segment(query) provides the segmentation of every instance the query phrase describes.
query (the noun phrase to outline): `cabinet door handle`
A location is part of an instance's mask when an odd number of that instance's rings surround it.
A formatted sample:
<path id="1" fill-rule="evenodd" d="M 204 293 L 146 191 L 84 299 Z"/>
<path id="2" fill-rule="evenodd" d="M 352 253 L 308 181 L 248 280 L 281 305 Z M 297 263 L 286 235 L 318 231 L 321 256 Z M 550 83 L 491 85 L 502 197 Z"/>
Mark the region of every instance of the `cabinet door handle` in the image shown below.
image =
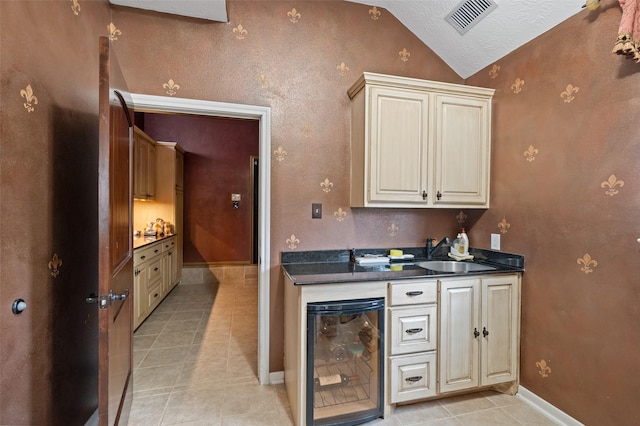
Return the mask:
<path id="1" fill-rule="evenodd" d="M 157 249 L 153 251 L 155 252 L 153 253 L 158 253 L 159 251 L 159 249 Z"/>
<path id="2" fill-rule="evenodd" d="M 480 334 L 478 330 L 476 329 L 478 328 L 474 328 L 474 336 L 475 338 L 479 337 Z"/>
<path id="3" fill-rule="evenodd" d="M 405 295 L 410 296 L 418 296 L 423 294 L 423 291 L 410 291 L 405 293 L 407 294 Z"/>
<path id="4" fill-rule="evenodd" d="M 486 327 L 483 327 L 483 329 L 482 333 L 484 337 L 487 337 L 489 334 L 488 329 L 487 331 Z"/>
<path id="5" fill-rule="evenodd" d="M 144 255 L 142 257 L 141 255 L 141 260 L 143 260 L 147 257 Z"/>
<path id="6" fill-rule="evenodd" d="M 428 195 L 426 191 L 423 190 L 422 195 L 423 200 L 426 200 Z"/>
<path id="7" fill-rule="evenodd" d="M 436 196 L 438 201 L 439 200 L 440 200 L 442 196 L 441 192 L 439 191 L 438 190 Z"/>
<path id="8" fill-rule="evenodd" d="M 414 376 L 406 378 L 405 377 L 405 381 L 412 383 L 418 382 L 418 381 L 422 380 L 423 376 Z"/>
<path id="9" fill-rule="evenodd" d="M 406 333 L 410 334 L 414 334 L 419 333 L 423 331 L 423 328 L 413 328 L 405 330 Z"/>
<path id="10" fill-rule="evenodd" d="M 157 266 L 155 269 L 154 267 L 154 273 L 156 270 L 157 272 L 159 268 Z"/>

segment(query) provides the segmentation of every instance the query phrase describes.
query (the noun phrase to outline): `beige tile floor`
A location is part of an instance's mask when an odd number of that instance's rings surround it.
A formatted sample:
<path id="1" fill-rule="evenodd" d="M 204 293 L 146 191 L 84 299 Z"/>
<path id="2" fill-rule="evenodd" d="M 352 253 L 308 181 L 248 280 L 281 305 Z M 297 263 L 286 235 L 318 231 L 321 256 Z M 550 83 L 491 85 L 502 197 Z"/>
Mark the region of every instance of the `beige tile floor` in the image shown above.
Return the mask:
<path id="1" fill-rule="evenodd" d="M 179 284 L 134 334 L 134 369 L 133 402 L 128 425 L 132 426 L 199 425 L 205 426 L 240 425 L 292 425 L 284 384 L 260 386 L 257 379 L 257 282 L 255 272 L 236 270 L 214 271 L 221 281 L 205 279 L 209 284 Z M 398 426 L 419 425 L 552 425 L 555 424 L 516 397 L 490 392 L 472 394 L 398 407 L 390 418 L 377 420 L 369 424 Z"/>

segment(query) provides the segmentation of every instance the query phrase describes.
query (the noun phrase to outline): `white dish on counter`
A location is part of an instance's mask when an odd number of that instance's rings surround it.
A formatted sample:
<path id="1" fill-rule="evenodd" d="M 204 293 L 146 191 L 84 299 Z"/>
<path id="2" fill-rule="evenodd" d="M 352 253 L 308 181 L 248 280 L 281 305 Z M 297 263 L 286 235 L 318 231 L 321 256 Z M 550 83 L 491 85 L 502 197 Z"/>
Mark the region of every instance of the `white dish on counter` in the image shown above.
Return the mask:
<path id="1" fill-rule="evenodd" d="M 404 254 L 400 256 L 387 256 L 392 260 L 407 260 L 414 259 L 415 256 L 412 254 Z"/>

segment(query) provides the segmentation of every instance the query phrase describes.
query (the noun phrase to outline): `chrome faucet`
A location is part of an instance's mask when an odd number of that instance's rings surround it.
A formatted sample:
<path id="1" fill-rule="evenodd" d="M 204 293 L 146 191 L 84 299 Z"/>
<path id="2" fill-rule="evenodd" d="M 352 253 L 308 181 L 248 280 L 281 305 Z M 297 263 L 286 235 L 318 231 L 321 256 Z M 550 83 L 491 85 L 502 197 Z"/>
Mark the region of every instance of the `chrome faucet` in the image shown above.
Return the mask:
<path id="1" fill-rule="evenodd" d="M 436 246 L 433 246 L 433 241 L 436 239 L 432 238 L 427 238 L 426 241 L 426 250 L 427 260 L 431 260 L 432 258 L 433 253 L 444 243 L 445 244 L 449 244 L 451 240 L 447 237 L 443 237 L 438 243 Z"/>

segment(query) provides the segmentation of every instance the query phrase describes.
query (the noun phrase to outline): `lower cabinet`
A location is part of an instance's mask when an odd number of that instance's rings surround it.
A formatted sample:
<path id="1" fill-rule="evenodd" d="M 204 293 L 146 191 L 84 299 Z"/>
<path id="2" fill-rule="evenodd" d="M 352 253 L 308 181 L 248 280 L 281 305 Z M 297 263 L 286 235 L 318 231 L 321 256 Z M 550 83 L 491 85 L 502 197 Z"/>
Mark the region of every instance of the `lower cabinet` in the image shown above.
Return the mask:
<path id="1" fill-rule="evenodd" d="M 413 280 L 389 282 L 389 291 L 388 328 L 390 336 L 389 379 L 389 403 L 398 403 L 435 396 L 437 391 L 436 382 L 437 317 L 437 280 L 428 280 L 424 281 Z"/>
<path id="2" fill-rule="evenodd" d="M 520 280 L 519 275 L 491 275 L 466 279 L 442 280 L 440 290 L 440 331 L 439 372 L 440 392 L 444 393 L 516 381 L 518 377 L 519 360 Z"/>
<path id="3" fill-rule="evenodd" d="M 176 237 L 172 236 L 151 244 L 146 245 L 134 250 L 134 329 L 138 327 L 160 303 L 178 282 L 176 246 Z"/>
<path id="4" fill-rule="evenodd" d="M 369 297 L 386 297 L 385 366 L 385 416 L 391 413 L 392 405 L 448 396 L 448 394 L 469 392 L 498 385 L 502 391 L 506 385 L 517 385 L 519 368 L 520 292 L 521 278 L 520 273 L 507 273 L 436 279 L 416 279 L 361 282 L 320 285 L 296 285 L 285 273 L 285 382 L 296 425 L 304 425 L 306 420 L 306 323 L 307 304 L 322 301 L 359 299 Z"/>

